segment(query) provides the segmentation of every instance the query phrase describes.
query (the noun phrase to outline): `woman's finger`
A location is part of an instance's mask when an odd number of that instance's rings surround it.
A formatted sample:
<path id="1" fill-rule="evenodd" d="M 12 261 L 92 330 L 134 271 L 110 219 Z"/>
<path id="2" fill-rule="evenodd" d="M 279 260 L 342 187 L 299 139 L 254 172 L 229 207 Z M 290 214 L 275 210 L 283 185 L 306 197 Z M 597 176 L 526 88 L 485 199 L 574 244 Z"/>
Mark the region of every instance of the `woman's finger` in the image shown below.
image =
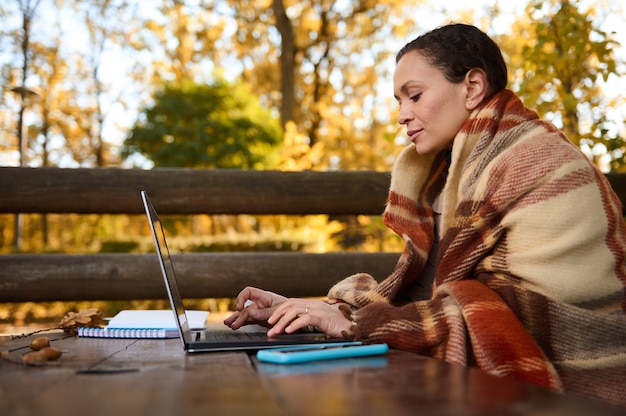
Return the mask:
<path id="1" fill-rule="evenodd" d="M 296 300 L 289 300 L 276 309 L 276 310 L 268 319 L 268 324 L 273 326 L 268 333 L 268 336 L 273 336 L 284 332 L 291 333 L 307 326 L 311 319 L 310 312 L 310 306 L 306 301 Z"/>

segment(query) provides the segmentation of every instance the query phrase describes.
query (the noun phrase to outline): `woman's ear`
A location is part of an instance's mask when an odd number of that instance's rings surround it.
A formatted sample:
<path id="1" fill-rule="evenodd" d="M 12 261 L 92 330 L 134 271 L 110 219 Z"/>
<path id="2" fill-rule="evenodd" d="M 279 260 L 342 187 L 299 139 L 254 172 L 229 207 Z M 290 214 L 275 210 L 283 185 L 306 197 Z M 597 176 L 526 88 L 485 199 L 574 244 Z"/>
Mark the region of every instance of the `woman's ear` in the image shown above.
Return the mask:
<path id="1" fill-rule="evenodd" d="M 474 110 L 484 99 L 487 94 L 488 85 L 487 76 L 484 70 L 477 68 L 475 68 L 468 71 L 465 77 L 465 82 L 467 90 L 466 103 L 466 109 L 470 111 Z"/>

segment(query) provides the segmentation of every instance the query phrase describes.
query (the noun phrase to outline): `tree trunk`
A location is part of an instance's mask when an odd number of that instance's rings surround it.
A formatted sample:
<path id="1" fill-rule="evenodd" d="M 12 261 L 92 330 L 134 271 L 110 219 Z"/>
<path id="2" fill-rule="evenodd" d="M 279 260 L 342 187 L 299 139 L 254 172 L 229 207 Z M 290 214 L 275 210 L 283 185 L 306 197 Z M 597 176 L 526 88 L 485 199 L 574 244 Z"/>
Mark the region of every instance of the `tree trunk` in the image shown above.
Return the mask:
<path id="1" fill-rule="evenodd" d="M 284 127 L 288 121 L 294 121 L 295 94 L 294 90 L 295 82 L 294 68 L 295 64 L 295 56 L 296 50 L 294 32 L 292 24 L 286 13 L 282 0 L 273 0 L 273 11 L 276 18 L 276 26 L 281 36 L 282 41 L 280 61 L 281 65 L 281 94 L 282 96 L 280 114 L 281 112 L 281 124 Z"/>

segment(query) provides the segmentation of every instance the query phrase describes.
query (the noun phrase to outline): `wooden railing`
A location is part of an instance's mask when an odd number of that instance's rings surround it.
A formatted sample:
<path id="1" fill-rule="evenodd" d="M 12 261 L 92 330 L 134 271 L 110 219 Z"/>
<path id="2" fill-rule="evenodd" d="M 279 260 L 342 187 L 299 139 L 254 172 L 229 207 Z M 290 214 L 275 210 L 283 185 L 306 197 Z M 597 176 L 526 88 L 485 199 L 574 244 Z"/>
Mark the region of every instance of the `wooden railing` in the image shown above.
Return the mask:
<path id="1" fill-rule="evenodd" d="M 334 172 L 298 172 L 172 169 L 139 170 L 107 169 L 6 168 L 0 168 L 0 213 L 144 214 L 138 191 L 147 190 L 159 214 L 232 214 L 275 215 L 283 214 L 380 215 L 383 211 L 390 178 L 388 173 L 366 171 Z M 246 285 L 255 285 L 290 296 L 322 296 L 333 283 L 353 273 L 365 271 L 380 279 L 386 277 L 397 261 L 398 253 L 367 253 L 351 252 L 315 254 L 311 253 L 201 253 L 173 255 L 182 294 L 186 298 L 232 297 Z M 166 294 L 155 254 L 12 254 L 0 256 L 0 302 L 71 300 L 120 300 L 164 298 Z M 608 179 L 624 204 L 626 200 L 626 174 L 608 174 Z"/>
<path id="2" fill-rule="evenodd" d="M 273 215 L 284 214 L 379 215 L 383 212 L 390 174 L 373 172 L 297 172 L 173 169 L 136 170 L 106 169 L 0 168 L 0 213 L 139 214 L 136 221 L 145 221 L 139 190 L 146 190 L 159 214 L 234 214 Z M 398 253 L 310 253 L 292 252 L 250 253 L 184 253 L 172 256 L 184 298 L 232 297 L 246 285 L 255 285 L 291 296 L 323 296 L 330 286 L 340 279 L 356 272 L 367 271 L 378 277 L 384 277 L 392 270 L 398 257 Z M 164 298 L 166 294 L 155 254 L 12 254 L 0 256 L 0 302 L 71 300 L 119 300 Z"/>

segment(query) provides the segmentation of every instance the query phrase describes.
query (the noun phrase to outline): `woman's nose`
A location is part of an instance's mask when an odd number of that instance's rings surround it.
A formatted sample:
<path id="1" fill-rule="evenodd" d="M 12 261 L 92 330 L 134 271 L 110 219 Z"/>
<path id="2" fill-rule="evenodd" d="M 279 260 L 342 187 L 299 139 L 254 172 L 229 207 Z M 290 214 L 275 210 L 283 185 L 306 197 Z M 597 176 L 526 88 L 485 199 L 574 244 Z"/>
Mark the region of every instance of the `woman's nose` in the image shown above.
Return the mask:
<path id="1" fill-rule="evenodd" d="M 412 113 L 405 108 L 400 108 L 399 114 L 398 117 L 399 124 L 407 124 L 413 117 Z"/>

